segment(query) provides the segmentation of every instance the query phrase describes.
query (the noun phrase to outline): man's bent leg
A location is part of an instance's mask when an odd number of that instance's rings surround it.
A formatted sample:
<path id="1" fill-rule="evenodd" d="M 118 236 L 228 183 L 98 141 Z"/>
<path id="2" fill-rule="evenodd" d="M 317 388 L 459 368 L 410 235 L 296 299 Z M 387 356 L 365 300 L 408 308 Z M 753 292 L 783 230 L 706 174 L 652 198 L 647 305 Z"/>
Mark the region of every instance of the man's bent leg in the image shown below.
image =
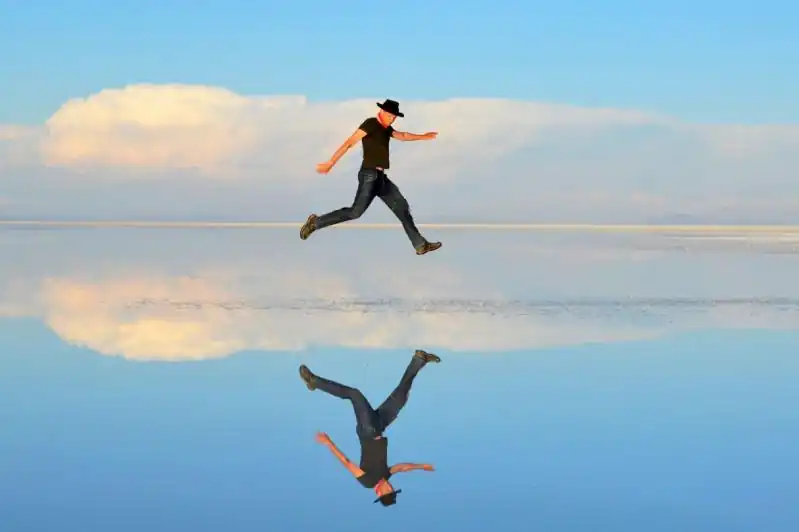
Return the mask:
<path id="1" fill-rule="evenodd" d="M 418 373 L 427 363 L 432 362 L 436 363 L 440 362 L 440 358 L 435 355 L 430 354 L 420 350 L 417 350 L 394 391 L 390 394 L 377 410 L 378 416 L 383 429 L 384 430 L 395 420 L 404 406 L 406 405 L 413 382 Z"/>
<path id="2" fill-rule="evenodd" d="M 348 207 L 341 208 L 317 217 L 314 224 L 314 231 L 323 228 L 359 218 L 368 208 L 377 194 L 379 183 L 379 175 L 377 171 L 369 169 L 365 169 L 360 171 L 358 175 L 359 184 L 352 205 Z"/>
<path id="3" fill-rule="evenodd" d="M 410 207 L 408 202 L 396 185 L 386 176 L 381 184 L 378 194 L 380 198 L 395 215 L 401 223 L 405 232 L 415 249 L 419 249 L 428 242 L 421 234 L 416 226 L 410 211 Z"/>

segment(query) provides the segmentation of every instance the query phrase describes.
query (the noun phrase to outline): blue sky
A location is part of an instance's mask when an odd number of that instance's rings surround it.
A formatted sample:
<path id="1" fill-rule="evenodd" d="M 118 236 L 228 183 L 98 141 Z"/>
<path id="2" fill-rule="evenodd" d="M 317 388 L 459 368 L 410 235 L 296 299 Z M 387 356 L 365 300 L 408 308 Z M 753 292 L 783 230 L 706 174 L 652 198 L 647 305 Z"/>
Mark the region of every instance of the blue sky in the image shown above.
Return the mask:
<path id="1" fill-rule="evenodd" d="M 325 177 L 313 173 L 316 164 L 327 159 L 363 119 L 376 113 L 375 100 L 399 99 L 406 116 L 397 126 L 411 132 L 439 131 L 435 142 L 392 143 L 391 174 L 421 220 L 432 222 L 625 223 L 663 222 L 796 224 L 799 220 L 799 195 L 793 169 L 799 165 L 799 52 L 796 5 L 788 2 L 605 2 L 590 9 L 584 2 L 431 4 L 413 0 L 398 6 L 368 2 L 233 3 L 137 2 L 134 10 L 109 2 L 5 4 L 0 22 L 0 48 L 11 51 L 0 66 L 0 218 L 167 219 L 294 221 L 351 203 L 360 147 L 353 150 Z M 366 220 L 392 220 L 378 209 L 367 212 Z"/>
<path id="2" fill-rule="evenodd" d="M 639 2 L 617 0 L 592 7 L 577 1 L 520 3 L 476 1 L 458 5 L 411 0 L 396 6 L 366 2 L 214 2 L 201 5 L 184 1 L 157 2 L 144 0 L 129 10 L 107 1 L 0 3 L 0 47 L 10 52 L 0 67 L 0 122 L 41 123 L 67 99 L 137 82 L 161 83 L 176 82 L 223 86 L 244 94 L 304 94 L 316 100 L 345 99 L 383 95 L 411 99 L 436 99 L 457 96 L 496 97 L 651 110 L 703 122 L 796 122 L 799 116 L 795 95 L 799 90 L 799 73 L 791 66 L 799 63 L 798 7 L 785 0 L 757 2 Z"/>

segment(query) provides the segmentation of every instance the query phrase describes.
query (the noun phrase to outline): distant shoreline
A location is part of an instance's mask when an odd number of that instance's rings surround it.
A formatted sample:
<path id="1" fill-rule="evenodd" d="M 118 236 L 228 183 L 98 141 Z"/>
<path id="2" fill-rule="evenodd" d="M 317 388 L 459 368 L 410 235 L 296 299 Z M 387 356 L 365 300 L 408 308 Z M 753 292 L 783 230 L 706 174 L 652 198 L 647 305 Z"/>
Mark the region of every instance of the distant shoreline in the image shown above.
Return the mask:
<path id="1" fill-rule="evenodd" d="M 536 231 L 581 231 L 604 232 L 640 232 L 721 233 L 725 232 L 748 233 L 790 233 L 799 232 L 799 225 L 765 225 L 681 224 L 677 225 L 663 224 L 545 224 L 455 223 L 419 223 L 420 228 L 464 230 L 469 229 Z M 67 221 L 32 220 L 14 220 L 12 221 L 0 221 L 0 227 L 10 227 L 75 228 L 83 227 L 90 228 L 183 228 L 187 229 L 228 228 L 299 229 L 302 223 L 292 222 L 218 222 L 186 221 Z M 354 222 L 331 227 L 335 229 L 401 229 L 400 223 L 364 223 Z"/>

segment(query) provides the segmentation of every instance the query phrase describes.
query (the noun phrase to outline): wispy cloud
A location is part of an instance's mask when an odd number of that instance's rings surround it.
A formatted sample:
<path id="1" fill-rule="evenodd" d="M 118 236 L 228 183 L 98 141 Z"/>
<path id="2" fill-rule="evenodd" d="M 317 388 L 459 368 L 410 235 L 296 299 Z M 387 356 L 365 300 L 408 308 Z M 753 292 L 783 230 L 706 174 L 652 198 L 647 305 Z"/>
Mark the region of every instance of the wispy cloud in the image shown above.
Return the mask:
<path id="1" fill-rule="evenodd" d="M 441 137 L 432 143 L 395 144 L 392 175 L 411 199 L 416 213 L 428 220 L 639 221 L 679 212 L 712 219 L 786 219 L 799 213 L 793 169 L 799 162 L 799 125 L 721 125 L 684 123 L 671 117 L 625 109 L 600 109 L 501 99 L 454 99 L 437 101 L 402 101 L 407 116 L 398 126 L 413 131 L 438 130 Z M 330 176 L 322 177 L 312 172 L 315 163 L 328 157 L 364 117 L 374 114 L 376 98 L 334 102 L 311 102 L 300 96 L 244 96 L 219 87 L 176 85 L 134 85 L 69 100 L 39 127 L 0 125 L 0 195 L 14 199 L 20 210 L 12 214 L 116 217 L 220 217 L 291 219 L 351 201 L 358 153 L 350 154 Z M 377 208 L 366 216 L 390 219 L 390 215 Z"/>

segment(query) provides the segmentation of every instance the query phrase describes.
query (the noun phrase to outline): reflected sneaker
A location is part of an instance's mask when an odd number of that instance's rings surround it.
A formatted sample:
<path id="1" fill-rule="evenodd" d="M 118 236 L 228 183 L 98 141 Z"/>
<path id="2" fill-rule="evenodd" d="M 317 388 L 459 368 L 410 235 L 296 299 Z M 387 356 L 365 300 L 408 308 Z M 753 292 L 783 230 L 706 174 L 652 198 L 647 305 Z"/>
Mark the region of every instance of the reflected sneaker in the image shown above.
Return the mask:
<path id="1" fill-rule="evenodd" d="M 415 350 L 414 356 L 421 358 L 427 363 L 440 363 L 441 359 L 437 355 L 427 352 L 423 350 Z"/>
<path id="2" fill-rule="evenodd" d="M 313 391 L 316 388 L 315 383 L 316 376 L 304 365 L 299 366 L 299 373 L 301 378 L 304 382 L 309 390 Z"/>
<path id="3" fill-rule="evenodd" d="M 423 245 L 416 249 L 416 255 L 423 255 L 429 252 L 434 251 L 438 249 L 442 246 L 442 242 L 425 242 Z"/>
<path id="4" fill-rule="evenodd" d="M 305 241 L 316 229 L 317 215 L 311 214 L 301 228 L 300 233 L 300 238 Z"/>

